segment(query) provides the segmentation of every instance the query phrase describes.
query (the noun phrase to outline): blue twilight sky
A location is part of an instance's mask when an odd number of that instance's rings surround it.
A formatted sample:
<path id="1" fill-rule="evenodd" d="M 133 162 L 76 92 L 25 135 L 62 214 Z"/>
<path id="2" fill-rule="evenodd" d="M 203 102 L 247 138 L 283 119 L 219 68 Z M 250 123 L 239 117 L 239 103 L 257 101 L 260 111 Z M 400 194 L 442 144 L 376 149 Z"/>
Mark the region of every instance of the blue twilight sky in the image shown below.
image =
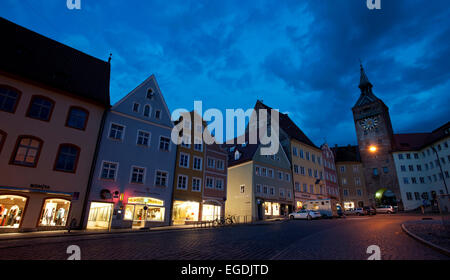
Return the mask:
<path id="1" fill-rule="evenodd" d="M 81 10 L 66 9 L 66 0 L 0 0 L 0 16 L 94 56 L 106 60 L 112 51 L 111 100 L 116 102 L 150 75 L 154 73 L 171 111 L 180 108 L 193 109 L 193 100 L 203 100 L 203 109 L 212 108 L 252 108 L 258 98 L 268 105 L 288 114 L 318 146 L 326 139 L 329 144 L 357 143 L 351 110 L 359 95 L 359 57 L 363 62 L 368 76 L 374 87 L 374 93 L 389 106 L 395 133 L 430 131 L 450 120 L 450 5 L 448 1 L 428 0 L 381 0 L 382 10 L 368 10 L 366 0 L 290 1 L 269 1 L 135 0 L 81 0 Z"/>

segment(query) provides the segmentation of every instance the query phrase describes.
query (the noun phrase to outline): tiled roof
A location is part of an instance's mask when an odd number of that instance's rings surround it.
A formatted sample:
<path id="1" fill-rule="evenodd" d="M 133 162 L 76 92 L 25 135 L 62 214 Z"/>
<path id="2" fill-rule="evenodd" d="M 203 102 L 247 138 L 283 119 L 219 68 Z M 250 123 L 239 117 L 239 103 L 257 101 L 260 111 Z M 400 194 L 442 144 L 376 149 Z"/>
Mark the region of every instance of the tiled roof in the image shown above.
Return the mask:
<path id="1" fill-rule="evenodd" d="M 426 146 L 430 145 L 437 141 L 446 137 L 450 136 L 450 122 L 447 123 L 429 133 L 420 133 L 398 134 L 394 134 L 394 151 L 404 151 L 419 150 Z"/>
<path id="2" fill-rule="evenodd" d="M 280 128 L 288 134 L 290 138 L 293 138 L 303 143 L 313 147 L 319 149 L 306 135 L 289 117 L 287 114 L 280 113 L 279 116 L 279 122 Z M 264 109 L 271 110 L 272 108 L 264 104 L 259 100 L 258 100 L 255 106 L 255 110 L 257 111 L 259 109 Z"/>
<path id="3" fill-rule="evenodd" d="M 252 160 L 259 146 L 259 144 L 236 144 L 237 143 L 236 138 L 232 140 L 234 144 L 224 144 L 224 145 L 228 150 L 228 165 L 229 167 L 250 161 Z M 237 149 L 241 154 L 238 160 L 237 159 L 236 161 L 234 156 Z M 229 150 L 233 147 L 235 147 L 231 150 Z"/>
<path id="4" fill-rule="evenodd" d="M 15 76 L 21 77 L 26 79 L 49 87 L 67 92 L 73 95 L 85 98 L 106 106 L 110 105 L 109 89 L 110 73 L 110 64 L 106 62 L 88 55 L 65 45 L 15 24 L 5 19 L 0 17 L 0 32 L 3 38 L 0 47 L 0 71 Z"/>

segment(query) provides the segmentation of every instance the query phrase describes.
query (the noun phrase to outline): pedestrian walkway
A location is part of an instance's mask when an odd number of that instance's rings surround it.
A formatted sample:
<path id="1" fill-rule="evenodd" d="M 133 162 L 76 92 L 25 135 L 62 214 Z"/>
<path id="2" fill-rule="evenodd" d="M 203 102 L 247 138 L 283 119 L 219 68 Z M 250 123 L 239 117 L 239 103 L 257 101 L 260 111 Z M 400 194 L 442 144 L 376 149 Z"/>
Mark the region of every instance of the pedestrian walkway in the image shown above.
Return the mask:
<path id="1" fill-rule="evenodd" d="M 109 234 L 132 233 L 152 232 L 165 231 L 178 230 L 197 229 L 201 229 L 201 227 L 197 225 L 193 224 L 187 225 L 178 225 L 164 226 L 141 229 L 121 229 L 99 230 L 73 230 L 69 233 L 67 230 L 47 231 L 24 232 L 10 233 L 4 233 L 0 234 L 0 242 L 2 241 L 24 239 L 40 238 L 55 237 L 63 237 L 89 235 Z M 235 224 L 231 226 L 244 225 L 253 225 L 271 223 L 282 222 L 288 220 L 285 218 L 273 218 L 256 222 L 244 224 Z M 203 227 L 202 229 L 213 228 L 215 227 Z"/>

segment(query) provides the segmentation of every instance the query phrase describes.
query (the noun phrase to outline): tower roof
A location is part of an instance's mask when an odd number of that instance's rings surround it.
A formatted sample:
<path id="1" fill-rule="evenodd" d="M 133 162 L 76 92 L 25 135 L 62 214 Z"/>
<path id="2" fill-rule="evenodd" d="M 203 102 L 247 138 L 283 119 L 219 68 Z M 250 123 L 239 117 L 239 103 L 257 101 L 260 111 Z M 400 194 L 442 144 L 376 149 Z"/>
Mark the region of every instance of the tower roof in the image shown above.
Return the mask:
<path id="1" fill-rule="evenodd" d="M 373 87 L 368 78 L 366 74 L 362 65 L 361 63 L 360 65 L 360 80 L 359 87 L 361 91 L 361 94 L 354 107 L 363 106 L 374 102 L 378 100 L 380 100 L 373 94 L 372 90 L 372 86 Z"/>

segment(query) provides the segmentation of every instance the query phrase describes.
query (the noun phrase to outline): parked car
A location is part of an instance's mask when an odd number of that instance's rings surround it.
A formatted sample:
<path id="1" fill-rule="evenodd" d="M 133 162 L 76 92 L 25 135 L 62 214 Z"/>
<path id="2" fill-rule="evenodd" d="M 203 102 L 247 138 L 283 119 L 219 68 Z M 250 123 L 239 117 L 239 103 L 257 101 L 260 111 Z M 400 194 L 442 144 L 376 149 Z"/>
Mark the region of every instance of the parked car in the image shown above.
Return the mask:
<path id="1" fill-rule="evenodd" d="M 293 220 L 294 219 L 306 219 L 308 220 L 317 219 L 321 218 L 321 214 L 317 211 L 312 210 L 308 210 L 304 209 L 305 210 L 302 210 L 295 212 L 289 214 L 289 219 Z"/>
<path id="2" fill-rule="evenodd" d="M 355 215 L 363 216 L 368 214 L 365 208 L 361 207 L 359 208 L 355 208 L 353 211 Z"/>
<path id="3" fill-rule="evenodd" d="M 365 209 L 366 215 L 376 215 L 376 209 L 374 207 L 368 206 L 364 206 L 366 207 L 362 207 Z"/>
<path id="4" fill-rule="evenodd" d="M 377 207 L 376 210 L 377 213 L 385 213 L 390 214 L 395 213 L 395 211 L 394 207 L 393 207 L 389 205 L 381 205 Z"/>

